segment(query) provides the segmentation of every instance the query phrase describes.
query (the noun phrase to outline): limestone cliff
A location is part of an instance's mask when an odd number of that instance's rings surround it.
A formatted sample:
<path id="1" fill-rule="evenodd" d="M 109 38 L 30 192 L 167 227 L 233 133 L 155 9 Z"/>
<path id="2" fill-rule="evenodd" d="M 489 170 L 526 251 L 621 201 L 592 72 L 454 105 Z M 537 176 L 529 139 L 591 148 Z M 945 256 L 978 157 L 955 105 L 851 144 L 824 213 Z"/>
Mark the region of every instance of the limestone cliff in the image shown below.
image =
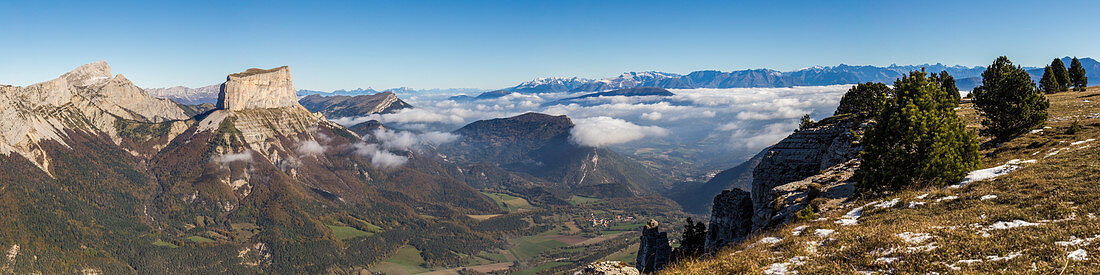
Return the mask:
<path id="1" fill-rule="evenodd" d="M 724 193 L 715 198 L 711 221 L 712 236 L 708 236 L 708 247 L 712 248 L 728 242 L 740 241 L 753 231 L 761 230 L 787 221 L 817 198 L 823 198 L 816 207 L 830 208 L 849 198 L 855 189 L 847 180 L 858 166 L 859 153 L 862 149 L 858 141 L 868 123 L 866 118 L 846 115 L 827 118 L 804 129 L 798 130 L 763 152 L 763 157 L 753 171 L 751 190 L 751 208 L 745 207 L 746 199 L 744 194 Z M 751 230 L 743 229 L 751 223 Z"/>
<path id="2" fill-rule="evenodd" d="M 178 106 L 170 101 L 151 97 L 138 87 L 121 75 L 111 77 L 111 70 L 106 62 L 101 61 L 84 65 L 53 80 L 30 85 L 26 87 L 0 86 L 0 154 L 7 155 L 14 152 L 26 158 L 48 173 L 50 158 L 42 150 L 40 144 L 43 140 L 53 141 L 68 147 L 68 132 L 77 131 L 106 136 L 118 145 L 123 142 L 118 127 L 120 121 L 132 121 L 142 123 L 168 123 L 170 128 L 178 130 L 183 127 L 172 126 L 188 118 Z"/>
<path id="3" fill-rule="evenodd" d="M 218 134 L 213 138 L 226 141 L 212 149 L 221 154 L 240 154 L 252 152 L 276 165 L 292 176 L 296 175 L 295 165 L 298 161 L 296 149 L 300 144 L 317 142 L 328 137 L 317 135 L 317 126 L 340 132 L 348 132 L 342 127 L 324 119 L 321 115 L 312 113 L 297 102 L 288 66 L 284 66 L 268 70 L 249 69 L 244 72 L 229 75 L 226 82 L 222 84 L 218 107 L 200 120 L 196 126 L 195 133 L 210 132 Z M 233 144 L 234 140 L 243 142 Z"/>
<path id="4" fill-rule="evenodd" d="M 291 78 L 290 71 L 287 66 L 280 67 L 266 70 L 253 68 L 240 73 L 231 74 L 227 78 L 226 82 L 222 84 L 217 108 L 233 111 L 239 111 L 249 109 L 260 109 L 299 106 Z"/>

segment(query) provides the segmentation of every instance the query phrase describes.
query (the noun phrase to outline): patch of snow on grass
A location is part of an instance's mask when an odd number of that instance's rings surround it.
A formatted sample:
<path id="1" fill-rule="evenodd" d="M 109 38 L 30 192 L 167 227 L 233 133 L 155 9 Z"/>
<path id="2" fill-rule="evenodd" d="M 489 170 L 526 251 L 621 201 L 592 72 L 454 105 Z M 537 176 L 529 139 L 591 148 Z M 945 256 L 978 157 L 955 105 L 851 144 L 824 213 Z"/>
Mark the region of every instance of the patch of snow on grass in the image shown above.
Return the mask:
<path id="1" fill-rule="evenodd" d="M 792 235 L 795 236 L 800 236 L 803 230 L 809 226 L 804 225 L 796 227 L 792 231 Z"/>
<path id="2" fill-rule="evenodd" d="M 777 243 L 781 241 L 781 239 L 776 237 L 764 237 L 766 238 L 762 238 L 756 243 L 759 244 L 773 244 Z"/>
<path id="3" fill-rule="evenodd" d="M 1100 234 L 1090 238 L 1086 238 L 1082 239 L 1075 236 L 1071 236 L 1069 241 L 1061 241 L 1055 242 L 1056 245 L 1063 246 L 1086 246 L 1090 244 L 1097 239 L 1100 238 Z"/>
<path id="4" fill-rule="evenodd" d="M 1035 160 L 1025 160 L 1013 159 L 1003 165 L 990 168 L 971 171 L 960 183 L 950 186 L 950 188 L 959 188 L 973 182 L 995 178 L 1009 173 L 1020 168 L 1022 164 L 1035 163 Z"/>
<path id="5" fill-rule="evenodd" d="M 941 198 L 936 199 L 936 202 L 948 201 L 953 200 L 958 198 L 957 196 L 951 195 L 950 196 L 946 196 Z"/>
<path id="6" fill-rule="evenodd" d="M 927 233 L 921 233 L 903 232 L 904 233 L 895 234 L 904 241 L 911 244 L 919 244 L 932 238 L 933 236 Z"/>
<path id="7" fill-rule="evenodd" d="M 980 196 L 980 200 L 986 200 L 998 198 L 997 197 L 996 195 L 985 195 L 981 197 Z"/>
<path id="8" fill-rule="evenodd" d="M 909 208 L 914 208 L 918 206 L 922 206 L 926 204 L 925 202 L 920 202 L 912 201 L 914 202 L 909 202 L 908 207 Z"/>
<path id="9" fill-rule="evenodd" d="M 978 259 L 970 259 L 968 260 L 960 260 L 955 263 L 957 264 L 961 264 L 970 265 L 975 263 L 979 263 L 983 261 L 984 260 Z"/>
<path id="10" fill-rule="evenodd" d="M 858 219 L 862 214 L 864 207 L 857 207 L 848 212 L 835 222 L 836 224 L 845 225 L 854 225 L 858 224 Z"/>
<path id="11" fill-rule="evenodd" d="M 1077 261 L 1084 261 L 1089 259 L 1087 253 L 1087 251 L 1083 249 L 1077 249 L 1077 250 L 1069 252 L 1067 256 L 1069 259 Z"/>
<path id="12" fill-rule="evenodd" d="M 996 261 L 1009 260 L 1013 259 L 1022 255 L 1022 253 L 1018 252 L 1012 252 L 1007 255 L 1002 257 L 1000 256 L 987 256 L 986 259 L 990 261 Z"/>
<path id="13" fill-rule="evenodd" d="M 1021 220 L 1016 220 L 1009 222 L 1003 221 L 999 221 L 994 223 L 984 230 L 1002 230 L 1014 228 L 1018 227 L 1033 226 L 1041 225 L 1038 223 L 1034 223 Z"/>
<path id="14" fill-rule="evenodd" d="M 939 247 L 934 243 L 929 243 L 929 244 L 913 247 L 907 247 L 906 249 L 908 253 L 922 252 L 926 252 L 931 251 Z"/>
<path id="15" fill-rule="evenodd" d="M 874 205 L 876 209 L 890 208 L 895 206 L 900 200 L 900 198 L 895 198 L 889 201 L 878 203 Z"/>
<path id="16" fill-rule="evenodd" d="M 899 257 L 882 257 L 875 259 L 875 262 L 879 262 L 887 264 L 890 264 L 900 259 Z"/>
<path id="17" fill-rule="evenodd" d="M 1095 139 L 1090 139 L 1092 138 L 1080 141 L 1073 142 L 1069 145 L 1074 146 L 1079 145 L 1085 143 L 1093 141 L 1095 141 Z"/>
<path id="18" fill-rule="evenodd" d="M 926 198 L 930 195 L 929 193 L 925 193 L 923 194 L 914 198 L 919 199 L 921 199 L 922 200 Z"/>
<path id="19" fill-rule="evenodd" d="M 826 237 L 834 233 L 835 231 L 836 230 L 826 229 L 816 229 L 814 234 L 820 237 Z"/>
<path id="20" fill-rule="evenodd" d="M 789 270 L 793 267 L 800 265 L 804 263 L 805 257 L 799 256 L 790 258 L 787 262 L 779 263 L 775 263 L 768 266 L 764 269 L 764 274 L 772 274 L 776 275 L 787 274 L 795 274 L 796 272 Z"/>

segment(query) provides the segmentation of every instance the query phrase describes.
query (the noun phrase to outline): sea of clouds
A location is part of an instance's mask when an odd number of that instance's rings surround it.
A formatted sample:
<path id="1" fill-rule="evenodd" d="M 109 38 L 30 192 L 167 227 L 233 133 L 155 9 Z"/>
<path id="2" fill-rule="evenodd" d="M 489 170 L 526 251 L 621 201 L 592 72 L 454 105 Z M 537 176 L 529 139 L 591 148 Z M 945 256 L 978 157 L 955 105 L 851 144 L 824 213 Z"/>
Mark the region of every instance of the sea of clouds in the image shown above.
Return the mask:
<path id="1" fill-rule="evenodd" d="M 562 100 L 582 94 L 576 93 L 512 94 L 497 98 L 478 100 L 450 100 L 451 94 L 427 94 L 407 95 L 403 99 L 415 107 L 388 114 L 333 119 L 342 125 L 352 125 L 370 120 L 378 120 L 389 127 L 413 132 L 381 133 L 389 139 L 415 139 L 407 135 L 434 135 L 447 141 L 440 135 L 477 120 L 508 117 L 530 112 L 569 116 L 577 126 L 572 130 L 570 140 L 581 145 L 612 148 L 627 152 L 642 148 L 660 147 L 671 148 L 696 148 L 703 152 L 699 159 L 711 159 L 716 167 L 730 167 L 784 138 L 797 128 L 798 121 L 805 113 L 816 119 L 831 115 L 843 94 L 851 85 L 778 88 L 671 89 L 675 96 L 643 96 L 635 97 L 617 96 Z M 404 148 L 408 141 L 396 141 L 391 143 Z"/>

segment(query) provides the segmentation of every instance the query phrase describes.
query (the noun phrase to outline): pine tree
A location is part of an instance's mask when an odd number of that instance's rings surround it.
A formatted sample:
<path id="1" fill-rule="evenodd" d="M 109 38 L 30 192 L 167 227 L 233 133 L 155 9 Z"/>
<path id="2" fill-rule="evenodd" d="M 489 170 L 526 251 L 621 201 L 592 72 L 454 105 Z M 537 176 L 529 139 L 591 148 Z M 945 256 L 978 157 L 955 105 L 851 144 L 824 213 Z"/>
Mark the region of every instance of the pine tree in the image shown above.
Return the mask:
<path id="1" fill-rule="evenodd" d="M 1039 83 L 1039 88 L 1044 92 L 1049 94 L 1054 93 L 1061 91 L 1062 86 L 1058 80 L 1056 75 L 1054 71 L 1051 66 L 1046 66 L 1044 73 Z"/>
<path id="2" fill-rule="evenodd" d="M 680 258 L 692 258 L 700 256 L 704 252 L 706 237 L 706 226 L 701 222 L 694 222 L 692 218 L 688 217 L 685 222 L 680 242 L 681 246 L 677 249 L 677 253 L 674 253 Z"/>
<path id="3" fill-rule="evenodd" d="M 1059 91 L 1067 91 L 1072 84 L 1069 74 L 1062 60 L 1058 58 L 1055 58 L 1050 65 L 1052 68 L 1058 84 L 1060 84 L 1060 88 Z"/>
<path id="4" fill-rule="evenodd" d="M 1074 88 L 1075 91 L 1084 91 L 1087 85 L 1087 81 L 1086 72 L 1079 60 L 1075 57 L 1071 60 L 1071 65 L 1068 73 L 1071 80 L 1071 84 Z"/>
<path id="5" fill-rule="evenodd" d="M 939 186 L 956 183 L 970 171 L 979 167 L 978 143 L 975 134 L 969 130 L 956 114 L 952 102 L 955 98 L 947 92 L 936 79 L 929 79 L 924 72 L 915 71 L 895 82 L 894 96 L 875 117 L 875 123 L 868 131 L 863 141 L 862 163 L 853 177 L 862 193 L 876 193 L 919 186 Z"/>
<path id="6" fill-rule="evenodd" d="M 983 135 L 991 136 L 1000 141 L 1005 141 L 1044 124 L 1048 116 L 1047 110 L 1049 103 L 1045 96 L 1040 92 L 1026 71 L 1012 63 L 1007 57 L 1001 56 L 982 73 L 982 85 L 975 88 L 973 94 L 975 107 L 984 118 L 982 122 L 984 128 L 979 132 Z"/>
<path id="7" fill-rule="evenodd" d="M 866 83 L 860 83 L 848 90 L 842 97 L 834 115 L 849 114 L 861 114 L 873 116 L 875 112 L 879 111 L 887 99 L 892 96 L 893 92 L 891 88 L 885 84 L 881 83 L 876 83 L 868 82 Z"/>
<path id="8" fill-rule="evenodd" d="M 948 94 L 953 96 L 953 104 L 956 108 L 961 100 L 961 95 L 959 94 L 959 90 L 956 85 L 955 80 L 947 71 L 942 71 L 938 74 L 930 74 L 930 77 L 939 83 L 940 85 Z"/>

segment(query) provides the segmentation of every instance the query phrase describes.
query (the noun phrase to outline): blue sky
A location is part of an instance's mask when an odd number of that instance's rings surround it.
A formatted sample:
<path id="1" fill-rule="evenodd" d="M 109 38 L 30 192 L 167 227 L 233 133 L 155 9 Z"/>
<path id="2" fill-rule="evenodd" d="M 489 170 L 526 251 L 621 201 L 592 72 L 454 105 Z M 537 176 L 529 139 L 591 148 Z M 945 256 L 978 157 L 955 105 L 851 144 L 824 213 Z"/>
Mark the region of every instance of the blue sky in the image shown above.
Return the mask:
<path id="1" fill-rule="evenodd" d="M 0 84 L 25 85 L 50 79 L 83 63 L 107 59 L 115 73 L 122 73 L 142 87 L 200 86 L 223 82 L 225 75 L 248 68 L 290 65 L 298 88 L 322 90 L 363 87 L 381 89 L 402 86 L 418 88 L 468 87 L 497 89 L 542 76 L 608 77 L 624 72 L 653 70 L 681 73 L 704 69 L 732 70 L 752 68 L 795 69 L 817 65 L 856 64 L 875 65 L 937 63 L 986 66 L 998 55 L 1006 55 L 1022 65 L 1040 65 L 1063 55 L 1098 56 L 1100 37 L 1094 34 L 1100 23 L 1100 1 L 547 1 L 329 1 L 324 3 L 271 1 L 142 1 L 126 2 L 0 1 Z"/>

